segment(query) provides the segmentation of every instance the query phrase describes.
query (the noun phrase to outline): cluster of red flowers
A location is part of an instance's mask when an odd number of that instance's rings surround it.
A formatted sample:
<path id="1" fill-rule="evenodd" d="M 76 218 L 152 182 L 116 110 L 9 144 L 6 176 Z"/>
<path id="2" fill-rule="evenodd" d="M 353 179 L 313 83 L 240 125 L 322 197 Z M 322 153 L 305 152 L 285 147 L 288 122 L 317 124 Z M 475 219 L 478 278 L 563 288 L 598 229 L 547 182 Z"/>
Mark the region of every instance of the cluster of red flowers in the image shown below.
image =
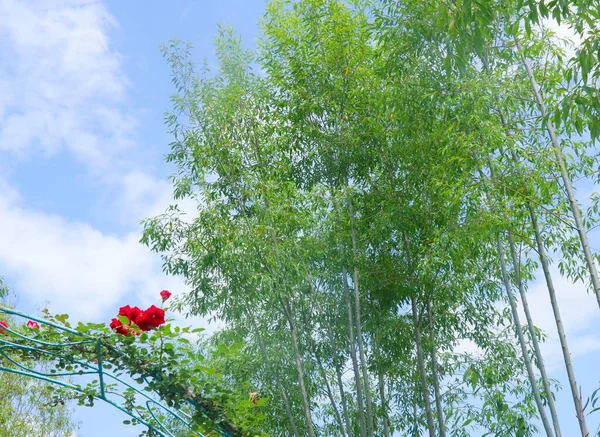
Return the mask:
<path id="1" fill-rule="evenodd" d="M 165 311 L 153 305 L 146 310 L 142 310 L 138 307 L 131 307 L 127 305 L 120 308 L 117 316 L 125 316 L 128 320 L 127 324 L 122 323 L 118 318 L 113 318 L 109 326 L 118 333 L 127 336 L 131 332 L 135 335 L 139 335 L 139 330 L 130 328 L 133 323 L 142 331 L 149 331 L 165 323 Z M 26 325 L 28 329 L 37 330 L 41 329 L 39 323 L 35 321 L 29 320 Z M 0 334 L 6 335 L 6 331 L 9 327 L 8 323 L 4 320 L 0 320 Z M 160 295 L 163 302 L 171 297 L 171 293 L 167 290 L 161 290 Z"/>
<path id="2" fill-rule="evenodd" d="M 164 310 L 153 305 L 145 310 L 141 310 L 138 306 L 132 307 L 127 305 L 120 308 L 119 311 L 118 316 L 126 316 L 129 322 L 128 324 L 124 324 L 117 318 L 113 318 L 109 326 L 117 333 L 127 336 L 131 333 L 138 335 L 139 331 L 130 328 L 132 323 L 136 325 L 142 331 L 148 331 L 165 323 L 165 312 Z M 160 294 L 163 301 L 167 300 L 172 294 L 168 291 L 163 289 Z"/>

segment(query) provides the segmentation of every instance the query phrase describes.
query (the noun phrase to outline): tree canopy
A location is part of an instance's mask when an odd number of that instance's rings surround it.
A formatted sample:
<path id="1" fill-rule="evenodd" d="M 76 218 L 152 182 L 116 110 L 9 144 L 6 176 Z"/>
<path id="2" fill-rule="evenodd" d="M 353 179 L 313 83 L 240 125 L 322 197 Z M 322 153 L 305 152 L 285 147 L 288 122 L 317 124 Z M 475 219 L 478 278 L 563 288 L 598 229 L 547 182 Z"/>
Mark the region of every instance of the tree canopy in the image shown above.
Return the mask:
<path id="1" fill-rule="evenodd" d="M 597 197 L 577 198 L 577 185 L 597 183 L 598 93 L 598 23 L 600 7 L 596 1 L 507 1 L 274 0 L 268 4 L 257 51 L 246 50 L 232 29 L 222 28 L 215 44 L 220 65 L 215 72 L 194 63 L 191 46 L 174 40 L 163 47 L 176 90 L 166 121 L 174 140 L 166 160 L 178 166 L 173 181 L 177 198 L 191 198 L 197 201 L 197 217 L 186 217 L 176 207 L 146 222 L 143 242 L 162 255 L 167 273 L 184 276 L 192 291 L 176 304 L 190 314 L 213 315 L 227 323 L 221 335 L 244 342 L 240 361 L 227 368 L 227 378 L 248 383 L 271 402 L 263 424 L 266 434 L 286 436 L 494 435 L 498 436 L 575 435 L 573 430 L 561 429 L 555 403 L 556 383 L 548 378 L 539 344 L 544 339 L 527 308 L 527 288 L 535 279 L 546 282 L 567 367 L 574 409 L 583 437 L 589 433 L 563 327 L 550 265 L 555 259 L 561 274 L 586 284 L 600 299 L 596 252 L 590 247 L 588 235 L 598 221 Z M 557 39 L 551 24 L 565 26 L 583 41 L 579 45 Z"/>

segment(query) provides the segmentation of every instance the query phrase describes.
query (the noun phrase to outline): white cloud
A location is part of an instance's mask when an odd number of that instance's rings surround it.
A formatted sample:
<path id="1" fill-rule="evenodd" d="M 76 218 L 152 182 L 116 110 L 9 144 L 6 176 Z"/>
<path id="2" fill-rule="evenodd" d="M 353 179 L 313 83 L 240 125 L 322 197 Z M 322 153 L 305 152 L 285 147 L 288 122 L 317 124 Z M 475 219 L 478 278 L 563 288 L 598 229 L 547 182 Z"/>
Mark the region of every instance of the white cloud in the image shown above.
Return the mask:
<path id="1" fill-rule="evenodd" d="M 160 302 L 159 292 L 167 288 L 176 296 L 188 292 L 189 288 L 181 277 L 166 276 L 161 270 L 161 259 L 139 243 L 139 233 L 135 231 L 122 236 L 105 235 L 88 224 L 71 221 L 61 217 L 22 207 L 19 194 L 0 180 L 0 266 L 2 273 L 10 276 L 15 282 L 8 284 L 20 296 L 35 304 L 41 305 L 48 301 L 51 312 L 70 314 L 73 320 L 105 322 L 122 305 L 128 304 L 146 307 Z M 199 317 L 184 318 L 181 314 L 171 313 L 177 324 L 207 328 L 208 333 L 222 325 L 218 322 L 209 325 L 206 319 Z M 148 202 L 149 208 L 160 208 L 155 198 Z"/>
<path id="2" fill-rule="evenodd" d="M 556 293 L 561 318 L 566 334 L 568 345 L 572 359 L 594 353 L 600 350 L 600 314 L 595 296 L 587 292 L 584 285 L 580 283 L 574 284 L 568 279 L 560 275 L 556 268 L 551 268 L 551 273 Z M 543 330 L 547 338 L 541 345 L 542 352 L 546 366 L 551 373 L 561 372 L 564 368 L 564 361 L 555 321 L 546 285 L 542 271 L 538 271 L 536 278 L 527 293 L 527 298 L 534 325 Z M 462 339 L 454 349 L 454 353 L 469 353 L 479 357 L 483 352 L 472 341 Z M 523 326 L 527 324 L 518 292 L 515 288 L 514 292 L 518 303 L 520 321 Z"/>
<path id="3" fill-rule="evenodd" d="M 556 268 L 552 268 L 551 273 L 556 292 L 562 320 L 572 358 L 588 354 L 600 350 L 600 332 L 598 328 L 600 324 L 600 312 L 594 295 L 586 292 L 584 284 L 579 283 L 575 284 L 560 275 Z M 543 330 L 549 338 L 541 346 L 545 361 L 551 372 L 564 367 L 560 343 L 547 289 L 542 273 L 540 272 L 537 280 L 531 287 L 527 295 L 531 314 L 535 325 Z M 527 323 L 525 317 L 521 314 L 523 324 Z"/>
<path id="4" fill-rule="evenodd" d="M 101 184 L 99 189 L 105 194 L 110 192 L 110 209 L 117 211 L 117 221 L 132 232 L 116 235 L 106 235 L 92 225 L 30 208 L 17 190 L 0 178 L 0 273 L 9 275 L 17 282 L 10 285 L 36 305 L 48 300 L 55 311 L 71 313 L 81 319 L 104 317 L 127 299 L 145 304 L 156 303 L 160 289 L 168 288 L 176 294 L 186 289 L 181 278 L 166 277 L 161 271 L 161 259 L 139 243 L 139 220 L 159 214 L 172 202 L 172 185 L 141 170 L 140 154 L 130 154 L 135 145 L 136 119 L 126 107 L 128 81 L 118 52 L 110 46 L 109 32 L 118 25 L 102 1 L 74 0 L 0 0 L 0 53 L 3 61 L 0 65 L 0 155 L 5 166 L 13 171 L 15 158 L 34 159 L 64 151 L 76 157 Z M 195 207 L 193 201 L 178 202 L 183 209 L 193 214 Z"/>
<path id="5" fill-rule="evenodd" d="M 128 81 L 120 53 L 112 47 L 109 35 L 118 25 L 102 1 L 76 0 L 0 0 L 0 73 L 0 161 L 1 171 L 12 173 L 16 168 L 16 159 L 35 159 L 65 151 L 92 172 L 91 176 L 107 191 L 112 190 L 108 207 L 117 211 L 116 222 L 130 229 L 133 225 L 137 230 L 140 219 L 160 214 L 172 201 L 171 184 L 147 173 L 146 156 L 136 143 L 137 119 L 128 106 L 127 93 Z M 188 211 L 194 211 L 190 202 L 177 202 Z"/>
<path id="6" fill-rule="evenodd" d="M 157 278 L 160 267 L 157 259 L 144 247 L 138 244 L 138 234 L 129 234 L 123 237 L 107 236 L 87 224 L 74 222 L 58 217 L 30 210 L 0 196 L 0 203 L 0 263 L 4 271 L 17 279 L 17 284 L 11 284 L 19 294 L 26 295 L 31 301 L 40 303 L 48 299 L 57 311 L 76 314 L 83 319 L 97 317 L 119 301 L 119 297 L 136 288 L 146 286 Z"/>
<path id="7" fill-rule="evenodd" d="M 50 155 L 66 148 L 91 169 L 106 170 L 118 163 L 117 157 L 122 151 L 133 147 L 132 136 L 136 124 L 135 119 L 122 109 L 126 101 L 127 80 L 123 72 L 119 53 L 111 49 L 107 32 L 117 24 L 102 2 L 93 2 L 82 0 L 35 0 L 0 0 L 0 51 L 2 58 L 0 72 L 0 149 L 20 157 L 34 156 L 41 153 Z"/>
<path id="8" fill-rule="evenodd" d="M 118 198 L 115 202 L 115 207 L 120 213 L 121 222 L 130 226 L 132 218 L 138 221 L 145 218 L 154 217 L 164 212 L 169 205 L 173 204 L 177 204 L 179 209 L 186 215 L 186 219 L 190 219 L 197 216 L 197 201 L 187 198 L 174 201 L 172 184 L 166 180 L 159 180 L 148 174 L 139 170 L 133 170 L 124 174 L 120 182 L 121 186 L 121 190 Z"/>

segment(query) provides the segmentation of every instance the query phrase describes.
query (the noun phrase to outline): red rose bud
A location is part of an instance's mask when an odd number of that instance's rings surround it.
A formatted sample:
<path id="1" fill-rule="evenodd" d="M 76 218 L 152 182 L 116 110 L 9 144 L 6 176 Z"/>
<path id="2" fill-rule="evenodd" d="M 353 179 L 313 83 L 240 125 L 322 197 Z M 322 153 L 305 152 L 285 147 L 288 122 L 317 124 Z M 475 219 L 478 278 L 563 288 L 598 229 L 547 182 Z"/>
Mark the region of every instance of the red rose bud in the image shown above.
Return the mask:
<path id="1" fill-rule="evenodd" d="M 31 329 L 39 329 L 40 327 L 40 325 L 36 322 L 31 320 L 27 322 L 26 326 Z"/>
<path id="2" fill-rule="evenodd" d="M 6 329 L 9 328 L 8 323 L 6 321 L 2 320 L 0 320 L 0 333 L 4 333 L 2 334 L 6 335 Z"/>
<path id="3" fill-rule="evenodd" d="M 167 290 L 162 290 L 160 293 L 161 299 L 162 297 L 163 302 L 170 298 L 172 294 L 172 293 Z"/>

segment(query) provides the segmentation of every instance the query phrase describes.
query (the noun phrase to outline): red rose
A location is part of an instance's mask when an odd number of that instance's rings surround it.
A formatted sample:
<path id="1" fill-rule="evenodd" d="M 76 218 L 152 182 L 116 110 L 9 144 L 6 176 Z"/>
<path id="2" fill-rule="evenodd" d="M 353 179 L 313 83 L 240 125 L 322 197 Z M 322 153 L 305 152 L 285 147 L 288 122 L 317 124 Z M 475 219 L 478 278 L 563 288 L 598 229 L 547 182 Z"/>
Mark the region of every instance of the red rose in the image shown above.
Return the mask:
<path id="1" fill-rule="evenodd" d="M 137 324 L 137 320 L 140 316 L 142 314 L 142 310 L 138 307 L 137 306 L 133 307 L 133 308 L 128 305 L 127 305 L 120 308 L 119 311 L 118 315 L 128 317 L 129 321 Z"/>
<path id="2" fill-rule="evenodd" d="M 161 299 L 162 297 L 163 302 L 170 298 L 172 294 L 172 293 L 167 290 L 162 290 L 160 293 Z"/>
<path id="3" fill-rule="evenodd" d="M 6 334 L 5 332 L 8 327 L 9 329 L 8 323 L 6 321 L 2 320 L 0 320 L 0 333 Z"/>
<path id="4" fill-rule="evenodd" d="M 141 316 L 138 319 L 137 324 L 141 330 L 145 331 L 149 331 L 150 329 L 155 328 L 165 323 L 165 313 L 163 309 L 159 308 L 153 305 L 143 312 Z"/>
<path id="5" fill-rule="evenodd" d="M 113 318 L 109 326 L 112 329 L 116 332 L 123 335 L 128 336 L 130 330 L 128 326 L 122 324 L 117 318 Z"/>
<path id="6" fill-rule="evenodd" d="M 152 327 L 150 324 L 151 322 L 144 317 L 144 313 L 142 313 L 142 314 L 138 319 L 137 324 L 141 331 L 148 331 L 153 328 Z"/>
<path id="7" fill-rule="evenodd" d="M 31 320 L 27 322 L 26 326 L 31 329 L 39 329 L 40 327 L 40 325 L 36 322 Z"/>

